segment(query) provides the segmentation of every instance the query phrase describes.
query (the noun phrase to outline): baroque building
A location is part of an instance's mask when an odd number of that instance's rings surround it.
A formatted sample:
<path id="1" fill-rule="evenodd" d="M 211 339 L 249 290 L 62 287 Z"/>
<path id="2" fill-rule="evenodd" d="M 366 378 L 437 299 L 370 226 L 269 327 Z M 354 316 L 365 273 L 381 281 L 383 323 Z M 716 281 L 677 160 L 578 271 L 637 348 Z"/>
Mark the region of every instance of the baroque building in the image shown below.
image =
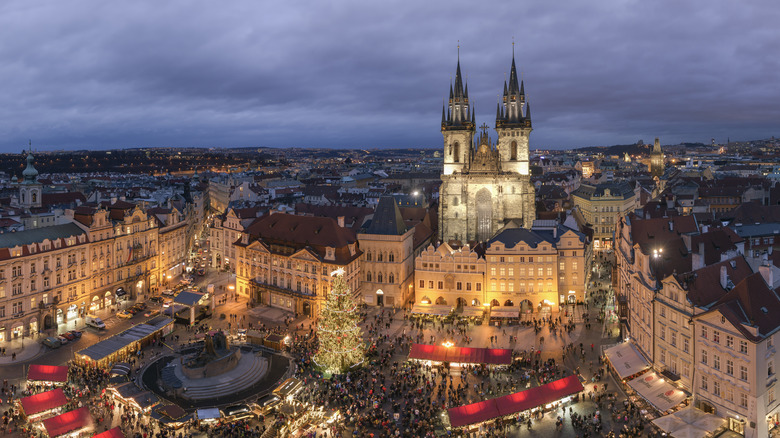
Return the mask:
<path id="1" fill-rule="evenodd" d="M 513 57 L 509 81 L 504 83 L 503 97 L 497 107 L 495 128 L 498 135 L 495 145 L 487 133 L 488 126 L 483 125 L 478 140 L 474 141 L 476 129 L 474 108 L 468 97 L 468 85 L 463 83 L 458 59 L 454 88 L 451 84 L 448 104 L 443 107 L 441 127 L 444 143 L 444 158 L 439 208 L 441 221 L 440 238 L 444 241 L 487 241 L 506 224 L 514 220 L 518 226 L 530 228 L 535 218 L 534 188 L 530 181 L 529 168 L 529 147 L 528 138 L 532 128 L 530 110 L 527 104 L 523 84 L 518 82 L 515 62 Z"/>

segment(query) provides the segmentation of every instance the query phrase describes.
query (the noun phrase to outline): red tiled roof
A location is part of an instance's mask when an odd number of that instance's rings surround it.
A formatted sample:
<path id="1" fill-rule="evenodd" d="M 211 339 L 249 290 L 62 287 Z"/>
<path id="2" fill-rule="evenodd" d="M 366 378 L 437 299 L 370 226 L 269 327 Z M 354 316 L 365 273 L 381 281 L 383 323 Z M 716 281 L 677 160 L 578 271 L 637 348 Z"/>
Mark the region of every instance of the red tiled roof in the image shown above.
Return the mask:
<path id="1" fill-rule="evenodd" d="M 707 307 L 722 298 L 729 291 L 722 287 L 720 281 L 721 267 L 725 266 L 728 277 L 732 284 L 737 284 L 754 273 L 744 257 L 741 255 L 732 259 L 713 264 L 689 273 L 678 275 L 677 279 L 684 288 L 687 286 L 687 298 L 693 304 L 700 307 Z"/>
<path id="2" fill-rule="evenodd" d="M 740 282 L 728 293 L 721 298 L 711 309 L 720 313 L 737 329 L 748 339 L 757 342 L 775 331 L 780 325 L 780 321 L 777 317 L 780 313 L 780 297 L 768 286 L 760 273 L 754 273 Z M 758 335 L 754 335 L 744 325 L 757 327 Z"/>

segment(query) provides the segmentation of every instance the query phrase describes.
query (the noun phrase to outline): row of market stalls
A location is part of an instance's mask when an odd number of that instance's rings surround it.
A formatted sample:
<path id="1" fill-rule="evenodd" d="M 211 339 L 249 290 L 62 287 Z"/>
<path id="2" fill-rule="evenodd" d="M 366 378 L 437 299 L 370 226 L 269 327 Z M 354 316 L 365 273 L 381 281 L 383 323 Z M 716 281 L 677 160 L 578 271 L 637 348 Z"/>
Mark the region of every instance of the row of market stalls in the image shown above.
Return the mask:
<path id="1" fill-rule="evenodd" d="M 500 322 L 509 323 L 520 321 L 522 311 L 521 307 L 511 306 L 465 306 L 459 309 L 459 313 L 455 315 L 455 307 L 448 305 L 426 304 L 415 304 L 412 308 L 411 314 L 423 317 L 440 317 L 457 316 L 463 318 L 475 318 L 482 319 L 488 313 L 491 323 L 496 323 Z"/>
<path id="2" fill-rule="evenodd" d="M 157 316 L 145 322 L 131 327 L 124 331 L 92 345 L 75 353 L 74 357 L 75 363 L 85 366 L 108 369 L 115 363 L 125 361 L 141 349 L 155 340 L 172 332 L 174 320 L 164 316 Z"/>
<path id="3" fill-rule="evenodd" d="M 413 344 L 410 350 L 409 359 L 414 360 L 427 361 L 440 363 L 445 362 L 452 364 L 464 364 L 509 365 L 512 363 L 512 350 L 508 349 L 473 348 L 467 347 L 443 346 L 424 344 Z"/>
<path id="4" fill-rule="evenodd" d="M 673 385 L 669 380 L 651 369 L 651 365 L 639 352 L 631 342 L 624 342 L 605 350 L 606 359 L 612 370 L 617 376 L 629 394 L 630 399 L 639 406 L 644 417 L 666 432 L 674 436 L 704 437 L 724 426 L 725 420 L 714 415 L 706 413 L 688 405 L 689 394 Z M 644 406 L 645 401 L 663 416 L 657 416 Z"/>
<path id="5" fill-rule="evenodd" d="M 567 402 L 570 397 L 584 390 L 583 386 L 576 374 L 546 384 L 504 396 L 466 405 L 448 409 L 449 422 L 453 428 L 475 426 L 485 422 L 500 418 L 513 416 L 526 411 L 534 411 L 540 408 L 552 408 L 558 404 Z"/>

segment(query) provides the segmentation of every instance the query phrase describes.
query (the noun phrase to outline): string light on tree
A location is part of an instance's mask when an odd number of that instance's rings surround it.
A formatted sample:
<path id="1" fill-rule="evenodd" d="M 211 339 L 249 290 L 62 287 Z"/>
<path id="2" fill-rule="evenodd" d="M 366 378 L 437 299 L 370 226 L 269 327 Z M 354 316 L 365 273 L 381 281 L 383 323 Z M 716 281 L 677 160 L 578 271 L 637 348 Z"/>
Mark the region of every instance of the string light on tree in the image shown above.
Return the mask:
<path id="1" fill-rule="evenodd" d="M 360 317 L 357 304 L 344 278 L 344 269 L 339 269 L 332 272 L 333 286 L 327 297 L 320 314 L 320 320 L 317 327 L 317 331 L 319 342 L 319 349 L 314 358 L 317 365 L 327 372 L 336 374 L 345 372 L 363 362 L 365 351 L 362 336 L 362 331 L 358 325 Z"/>

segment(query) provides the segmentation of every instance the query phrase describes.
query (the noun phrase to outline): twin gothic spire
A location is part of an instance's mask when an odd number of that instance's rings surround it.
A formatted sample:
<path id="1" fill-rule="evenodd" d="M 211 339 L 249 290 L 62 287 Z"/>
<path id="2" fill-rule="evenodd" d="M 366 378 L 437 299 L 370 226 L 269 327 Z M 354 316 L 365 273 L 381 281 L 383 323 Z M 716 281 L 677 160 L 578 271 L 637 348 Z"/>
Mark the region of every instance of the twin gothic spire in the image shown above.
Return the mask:
<path id="1" fill-rule="evenodd" d="M 526 102 L 523 80 L 518 80 L 515 58 L 513 54 L 509 80 L 504 82 L 503 96 L 497 104 L 496 119 L 496 127 L 530 126 L 531 121 L 530 112 L 530 107 Z M 475 129 L 475 108 L 469 101 L 468 92 L 468 85 L 463 82 L 458 54 L 458 59 L 454 85 L 450 85 L 449 101 L 442 106 L 442 128 L 455 129 Z"/>

